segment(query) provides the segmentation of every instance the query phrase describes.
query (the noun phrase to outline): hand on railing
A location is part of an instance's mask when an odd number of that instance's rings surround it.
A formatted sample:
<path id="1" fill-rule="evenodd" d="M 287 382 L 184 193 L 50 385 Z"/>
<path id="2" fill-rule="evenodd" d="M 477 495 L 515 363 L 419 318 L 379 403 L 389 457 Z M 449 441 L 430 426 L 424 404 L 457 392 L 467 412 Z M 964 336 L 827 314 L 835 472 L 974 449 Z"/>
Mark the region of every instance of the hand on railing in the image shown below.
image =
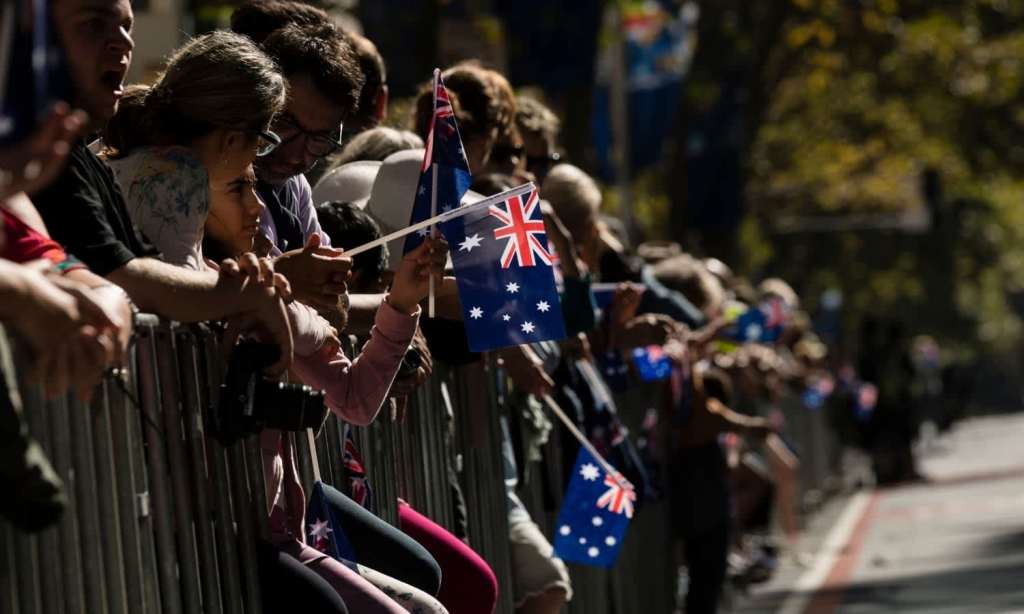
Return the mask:
<path id="1" fill-rule="evenodd" d="M 290 284 L 283 276 L 274 272 L 273 264 L 269 259 L 256 257 L 253 253 L 246 253 L 236 261 L 229 258 L 220 264 L 218 285 L 236 287 L 245 297 L 249 310 L 230 318 L 224 340 L 225 351 L 229 352 L 240 335 L 245 332 L 252 332 L 259 336 L 269 337 L 281 348 L 280 359 L 267 369 L 267 375 L 280 375 L 292 364 L 294 349 L 292 333 L 284 303 L 292 299 Z"/>
<path id="2" fill-rule="evenodd" d="M 112 364 L 116 355 L 116 340 L 107 333 L 118 328 L 114 317 L 108 313 L 90 290 L 70 280 L 49 277 L 43 272 L 51 266 L 47 261 L 20 266 L 6 263 L 2 271 L 8 285 L 14 289 L 5 299 L 9 312 L 4 319 L 28 344 L 32 357 L 31 377 L 42 384 L 47 398 L 53 398 L 73 387 L 86 402 L 108 366 Z"/>

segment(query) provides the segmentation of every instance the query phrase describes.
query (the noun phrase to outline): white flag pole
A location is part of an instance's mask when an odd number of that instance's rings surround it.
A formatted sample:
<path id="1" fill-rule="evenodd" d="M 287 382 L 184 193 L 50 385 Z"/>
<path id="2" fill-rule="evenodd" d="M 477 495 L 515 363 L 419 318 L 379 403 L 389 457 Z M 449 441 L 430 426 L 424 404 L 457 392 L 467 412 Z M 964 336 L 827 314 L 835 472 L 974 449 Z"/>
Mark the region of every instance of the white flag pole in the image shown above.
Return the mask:
<path id="1" fill-rule="evenodd" d="M 417 223 L 390 233 L 384 236 L 352 249 L 344 251 L 344 255 L 349 256 L 357 255 L 426 228 L 453 220 L 475 211 L 505 202 L 511 198 L 531 192 L 535 189 L 535 185 L 531 182 L 481 200 L 477 202 L 460 206 Z"/>
<path id="2" fill-rule="evenodd" d="M 631 484 L 601 455 L 577 426 L 564 412 L 549 394 L 545 394 L 542 399 L 550 411 L 558 417 L 570 432 L 579 442 L 595 459 L 600 464 L 604 471 L 616 481 L 621 488 L 626 489 L 632 488 Z"/>
<path id="3" fill-rule="evenodd" d="M 437 216 L 437 190 L 438 166 L 436 162 L 432 162 L 431 201 L 431 209 L 430 218 Z M 433 141 L 434 133 L 436 129 L 437 93 L 440 75 L 440 70 L 435 68 L 433 74 L 433 110 L 434 114 L 431 120 L 432 128 L 429 136 Z M 435 317 L 435 279 L 432 273 L 429 278 L 428 303 L 428 317 L 432 318 Z M 432 238 L 436 232 L 436 227 L 431 225 L 430 232 Z M 434 143 L 431 143 L 431 147 L 432 157 L 436 152 L 432 151 Z"/>

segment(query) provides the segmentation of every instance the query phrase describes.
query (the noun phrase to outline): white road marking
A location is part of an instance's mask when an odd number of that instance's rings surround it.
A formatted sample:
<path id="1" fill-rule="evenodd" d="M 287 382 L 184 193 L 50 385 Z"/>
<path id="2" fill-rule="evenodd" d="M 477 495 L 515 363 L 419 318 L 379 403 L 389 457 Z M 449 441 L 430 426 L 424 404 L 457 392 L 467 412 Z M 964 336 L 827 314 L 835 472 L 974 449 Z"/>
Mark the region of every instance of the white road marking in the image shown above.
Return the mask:
<path id="1" fill-rule="evenodd" d="M 873 494 L 869 491 L 860 491 L 852 497 L 822 544 L 814 562 L 799 578 L 794 585 L 791 593 L 783 603 L 776 614 L 802 614 L 811 600 L 827 579 L 830 572 L 849 541 L 858 522 L 864 514 Z"/>

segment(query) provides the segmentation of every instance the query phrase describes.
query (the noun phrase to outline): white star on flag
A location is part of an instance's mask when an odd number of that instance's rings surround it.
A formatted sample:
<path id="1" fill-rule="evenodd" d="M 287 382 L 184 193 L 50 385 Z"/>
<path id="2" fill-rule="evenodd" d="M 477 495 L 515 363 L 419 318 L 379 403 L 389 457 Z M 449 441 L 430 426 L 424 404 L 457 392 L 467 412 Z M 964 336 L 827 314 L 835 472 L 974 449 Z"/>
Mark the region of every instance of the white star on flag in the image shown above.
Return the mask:
<path id="1" fill-rule="evenodd" d="M 469 253 L 475 248 L 481 245 L 482 238 L 477 232 L 474 235 L 466 237 L 464 241 L 459 244 L 459 250 Z"/>
<path id="2" fill-rule="evenodd" d="M 515 282 L 511 282 L 506 285 L 506 291 L 510 293 L 517 293 L 519 289 L 519 284 Z"/>
<path id="3" fill-rule="evenodd" d="M 316 519 L 318 520 L 310 526 L 310 536 L 315 539 L 320 538 L 326 538 L 328 533 L 332 532 L 328 522 L 325 520 Z"/>
<path id="4" fill-rule="evenodd" d="M 550 308 L 549 303 L 545 301 L 541 301 L 537 303 L 537 308 L 539 312 L 546 313 Z"/>
<path id="5" fill-rule="evenodd" d="M 521 328 L 523 332 L 528 334 L 534 332 L 536 326 L 531 322 L 527 321 L 522 324 Z"/>
<path id="6" fill-rule="evenodd" d="M 418 229 L 417 234 L 421 237 L 426 237 L 430 234 L 430 230 L 427 228 L 423 228 L 419 230 Z"/>
<path id="7" fill-rule="evenodd" d="M 503 321 L 505 321 L 507 322 L 511 320 L 511 315 L 507 314 L 504 314 L 502 317 Z"/>
<path id="8" fill-rule="evenodd" d="M 418 193 L 421 197 L 422 196 L 426 194 L 426 186 L 423 186 L 421 185 L 418 191 Z"/>
<path id="9" fill-rule="evenodd" d="M 600 472 L 599 468 L 595 465 L 591 463 L 587 463 L 582 466 L 580 472 L 581 476 L 588 481 L 593 481 L 597 480 L 600 476 Z"/>
<path id="10" fill-rule="evenodd" d="M 453 207 L 450 205 L 444 205 L 446 206 L 441 207 L 441 212 L 446 213 L 452 210 Z"/>
<path id="11" fill-rule="evenodd" d="M 473 307 L 470 311 L 470 317 L 473 319 L 479 319 L 482 317 L 483 313 L 482 309 L 479 307 Z"/>

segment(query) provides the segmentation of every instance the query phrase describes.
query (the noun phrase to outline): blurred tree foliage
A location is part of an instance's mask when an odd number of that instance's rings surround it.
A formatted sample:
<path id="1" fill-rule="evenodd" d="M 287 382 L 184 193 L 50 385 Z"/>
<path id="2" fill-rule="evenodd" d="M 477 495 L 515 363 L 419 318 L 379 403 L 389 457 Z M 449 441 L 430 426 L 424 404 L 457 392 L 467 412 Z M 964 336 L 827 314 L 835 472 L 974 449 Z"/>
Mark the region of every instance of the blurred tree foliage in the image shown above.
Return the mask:
<path id="1" fill-rule="evenodd" d="M 741 269 L 754 274 L 780 274 L 796 282 L 810 302 L 827 287 L 843 289 L 851 331 L 865 315 L 898 319 L 915 331 L 935 333 L 949 346 L 973 352 L 1015 352 L 1021 339 L 1024 304 L 1024 21 L 1024 1 L 1005 0 L 702 0 L 699 39 L 680 136 L 685 137 L 687 119 L 714 104 L 727 77 L 739 80 L 743 88 L 743 159 L 746 217 L 739 233 Z M 872 215 L 918 208 L 930 212 L 931 230 L 922 234 L 877 230 L 779 234 L 774 230 L 781 215 Z M 678 152 L 669 172 L 675 237 L 686 230 L 685 156 Z"/>

